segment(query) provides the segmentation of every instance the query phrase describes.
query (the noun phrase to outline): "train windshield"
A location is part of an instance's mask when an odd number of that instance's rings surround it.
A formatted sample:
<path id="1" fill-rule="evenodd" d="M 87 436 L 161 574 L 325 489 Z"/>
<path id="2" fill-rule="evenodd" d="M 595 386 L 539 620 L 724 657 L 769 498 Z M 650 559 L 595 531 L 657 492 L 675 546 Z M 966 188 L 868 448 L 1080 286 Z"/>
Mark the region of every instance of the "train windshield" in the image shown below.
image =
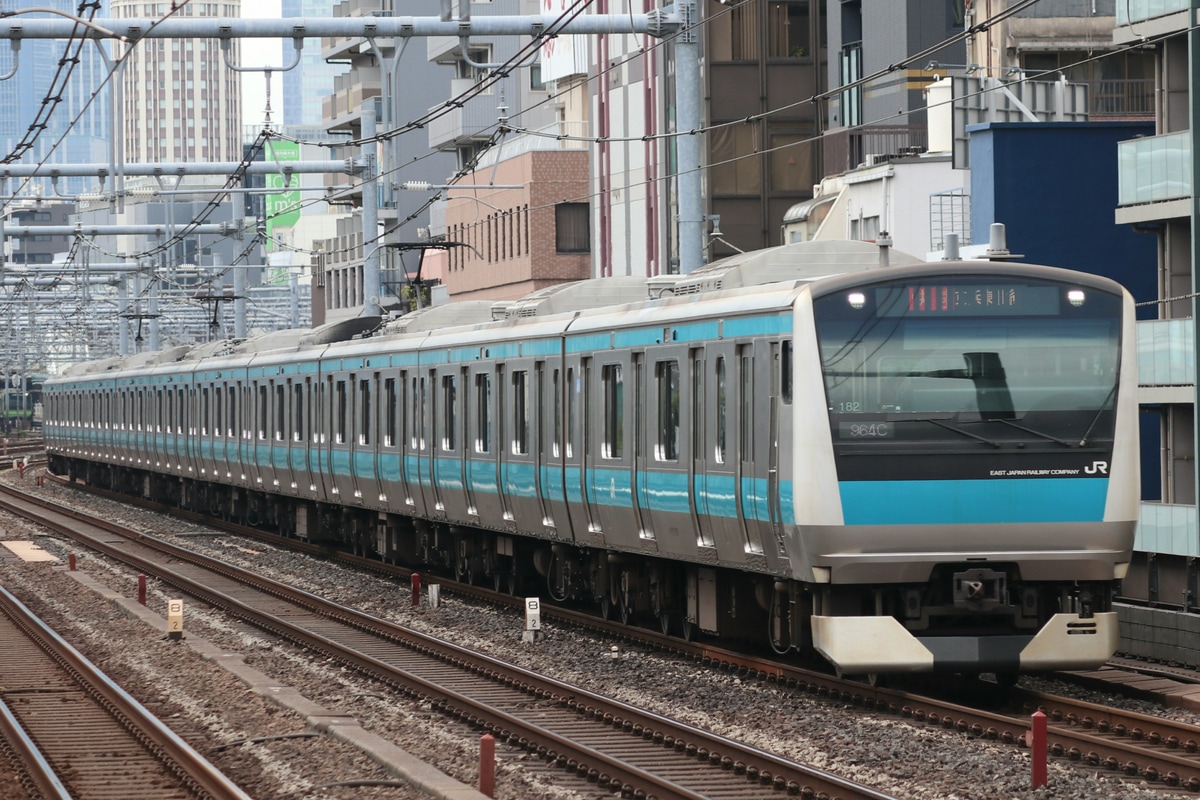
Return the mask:
<path id="1" fill-rule="evenodd" d="M 903 432 L 896 422 L 924 423 L 921 438 L 950 438 L 963 429 L 986 438 L 1015 436 L 1041 438 L 1110 436 L 1118 373 L 1122 298 L 1095 288 L 1003 277 L 947 277 L 867 286 L 843 291 L 814 300 L 816 324 L 828 403 L 838 439 L 859 438 L 852 433 L 880 421 L 887 439 Z"/>

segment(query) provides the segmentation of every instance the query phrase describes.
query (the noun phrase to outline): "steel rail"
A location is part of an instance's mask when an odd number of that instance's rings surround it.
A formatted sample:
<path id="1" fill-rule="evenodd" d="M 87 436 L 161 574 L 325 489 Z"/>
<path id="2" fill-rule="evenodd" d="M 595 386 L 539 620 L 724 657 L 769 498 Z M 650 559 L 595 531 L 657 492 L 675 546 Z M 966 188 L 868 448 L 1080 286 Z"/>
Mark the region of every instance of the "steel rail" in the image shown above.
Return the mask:
<path id="1" fill-rule="evenodd" d="M 135 534 L 134 540 L 114 541 L 114 534 L 129 536 L 121 527 L 48 502 L 5 487 L 0 506 L 59 531 L 280 636 L 317 651 L 414 696 L 440 710 L 610 788 L 660 799 L 698 800 L 714 796 L 716 783 L 730 784 L 726 797 L 745 797 L 756 783 L 764 796 L 804 795 L 885 800 L 889 795 L 726 738 L 587 691 L 345 607 L 144 534 Z M 307 623 L 301 614 L 278 609 L 278 602 L 238 595 L 244 585 L 327 620 Z M 378 648 L 381 641 L 423 654 L 438 664 L 434 668 Z M 210 578 L 190 574 L 180 565 L 195 565 L 240 585 L 217 586 Z M 374 637 L 369 642 L 329 628 L 332 621 Z M 628 758 L 603 751 L 628 748 L 636 740 L 644 749 Z M 474 679 L 473 695 L 444 685 Z M 453 666 L 454 675 L 438 681 L 438 671 Z M 570 735 L 558 732 L 565 727 L 586 729 Z M 135 551 L 149 547 L 155 554 Z M 700 779 L 687 773 L 704 772 Z"/>

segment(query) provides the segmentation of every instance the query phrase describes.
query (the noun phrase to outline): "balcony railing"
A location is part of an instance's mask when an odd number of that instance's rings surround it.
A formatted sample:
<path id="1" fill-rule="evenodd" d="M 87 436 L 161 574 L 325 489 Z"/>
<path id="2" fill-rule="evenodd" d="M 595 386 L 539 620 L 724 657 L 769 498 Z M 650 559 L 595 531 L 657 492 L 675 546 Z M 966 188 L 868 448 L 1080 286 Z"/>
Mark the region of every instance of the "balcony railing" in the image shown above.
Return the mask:
<path id="1" fill-rule="evenodd" d="M 1118 201 L 1120 205 L 1128 205 L 1186 198 L 1191 197 L 1191 131 L 1174 133 L 1125 141 L 1118 144 Z"/>
<path id="2" fill-rule="evenodd" d="M 1104 79 L 1100 80 L 1078 81 L 1073 82 L 1086 84 L 1089 88 L 1089 113 L 1091 118 L 1097 120 L 1123 120 L 1140 119 L 1153 120 L 1155 116 L 1155 83 L 1153 79 Z"/>
<path id="3" fill-rule="evenodd" d="M 1174 319 L 1170 320 L 1144 320 L 1137 323 L 1138 381 L 1141 386 L 1187 386 L 1195 383 L 1194 344 L 1194 321 L 1190 319 Z"/>
<path id="4" fill-rule="evenodd" d="M 876 154 L 892 156 L 924 152 L 928 145 L 926 125 L 881 125 L 829 131 L 822 140 L 825 174 L 839 174 L 855 168 L 864 163 L 869 155 Z"/>
<path id="5" fill-rule="evenodd" d="M 1195 506 L 1154 503 L 1142 503 L 1134 547 L 1137 551 L 1186 556 L 1200 556 L 1200 539 L 1197 523 L 1197 510 Z"/>
<path id="6" fill-rule="evenodd" d="M 1136 22 L 1185 11 L 1191 6 L 1191 0 L 1120 0 L 1116 5 L 1116 26 L 1123 26 Z"/>

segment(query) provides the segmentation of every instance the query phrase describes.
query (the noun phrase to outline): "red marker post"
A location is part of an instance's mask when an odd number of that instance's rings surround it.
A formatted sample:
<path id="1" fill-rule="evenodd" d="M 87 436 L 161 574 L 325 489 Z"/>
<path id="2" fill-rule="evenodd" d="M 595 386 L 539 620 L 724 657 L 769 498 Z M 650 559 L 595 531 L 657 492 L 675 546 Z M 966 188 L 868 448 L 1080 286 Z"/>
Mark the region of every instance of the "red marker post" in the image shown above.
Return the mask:
<path id="1" fill-rule="evenodd" d="M 147 587 L 147 580 L 145 574 L 139 574 L 138 579 L 138 603 L 144 606 L 146 605 Z"/>
<path id="2" fill-rule="evenodd" d="M 1031 725 L 1030 740 L 1032 767 L 1032 788 L 1047 787 L 1047 742 L 1048 738 L 1047 727 L 1047 716 L 1040 710 L 1033 713 Z"/>
<path id="3" fill-rule="evenodd" d="M 411 603 L 412 607 L 416 607 L 420 605 L 420 598 L 421 578 L 419 573 L 414 572 L 411 576 L 411 584 L 412 588 Z"/>
<path id="4" fill-rule="evenodd" d="M 495 738 L 490 734 L 485 733 L 480 740 L 480 764 L 479 791 L 491 798 L 495 798 Z"/>

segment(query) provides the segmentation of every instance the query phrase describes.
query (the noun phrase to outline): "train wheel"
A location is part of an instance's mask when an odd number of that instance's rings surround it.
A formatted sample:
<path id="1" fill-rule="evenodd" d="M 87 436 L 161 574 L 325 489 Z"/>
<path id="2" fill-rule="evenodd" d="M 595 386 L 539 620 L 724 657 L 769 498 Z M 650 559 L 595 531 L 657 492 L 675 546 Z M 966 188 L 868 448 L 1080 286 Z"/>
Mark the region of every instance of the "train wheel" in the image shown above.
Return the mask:
<path id="1" fill-rule="evenodd" d="M 671 622 L 672 614 L 668 612 L 660 612 L 658 616 L 660 630 L 663 635 L 669 635 L 671 630 Z"/>
<path id="2" fill-rule="evenodd" d="M 620 598 L 618 610 L 621 623 L 628 626 L 633 616 L 632 598 L 623 593 Z"/>
<path id="3" fill-rule="evenodd" d="M 681 617 L 681 637 L 686 641 L 692 641 L 696 634 L 696 627 L 685 615 Z"/>
<path id="4" fill-rule="evenodd" d="M 606 595 L 599 600 L 599 612 L 602 619 L 607 620 L 612 619 L 613 609 L 613 603 L 609 596 Z"/>

